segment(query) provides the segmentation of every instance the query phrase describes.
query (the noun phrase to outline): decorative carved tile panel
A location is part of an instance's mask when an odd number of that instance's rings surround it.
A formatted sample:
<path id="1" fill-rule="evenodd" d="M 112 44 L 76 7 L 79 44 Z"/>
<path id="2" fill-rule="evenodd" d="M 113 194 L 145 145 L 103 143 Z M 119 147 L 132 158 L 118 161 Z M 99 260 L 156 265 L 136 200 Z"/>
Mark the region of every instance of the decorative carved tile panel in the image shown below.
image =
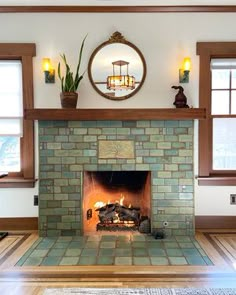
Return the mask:
<path id="1" fill-rule="evenodd" d="M 121 158 L 132 159 L 135 157 L 134 152 L 134 142 L 132 141 L 99 141 L 99 158 L 107 159 L 116 158 Z"/>

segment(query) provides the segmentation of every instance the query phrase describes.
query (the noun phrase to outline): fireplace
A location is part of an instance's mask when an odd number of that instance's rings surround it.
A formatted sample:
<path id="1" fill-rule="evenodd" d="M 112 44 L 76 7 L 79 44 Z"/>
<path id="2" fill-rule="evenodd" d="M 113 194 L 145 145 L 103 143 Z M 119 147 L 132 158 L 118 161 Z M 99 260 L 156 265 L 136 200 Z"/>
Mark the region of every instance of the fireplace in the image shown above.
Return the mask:
<path id="1" fill-rule="evenodd" d="M 194 183 L 193 160 L 193 120 L 123 120 L 111 121 L 107 120 L 91 121 L 58 121 L 50 120 L 48 121 L 39 121 L 39 236 L 76 236 L 83 235 L 89 232 L 97 232 L 97 226 L 100 222 L 98 215 L 99 211 L 95 211 L 94 204 L 85 204 L 90 201 L 86 196 L 86 190 L 94 185 L 94 179 L 101 182 L 99 174 L 95 176 L 95 172 L 113 173 L 118 172 L 131 173 L 126 179 L 139 179 L 138 173 L 143 171 L 147 181 L 142 190 L 148 192 L 145 197 L 141 196 L 133 198 L 134 193 L 129 187 L 124 190 L 124 186 L 117 188 L 114 183 L 108 189 L 103 179 L 102 193 L 96 201 L 105 202 L 105 207 L 112 203 L 116 207 L 114 211 L 119 211 L 115 203 L 125 196 L 123 204 L 127 207 L 140 208 L 140 219 L 149 217 L 152 229 L 161 229 L 166 220 L 169 226 L 165 229 L 166 235 L 194 235 Z M 104 225 L 99 224 L 99 234 L 105 232 Z M 90 226 L 96 215 L 97 220 L 95 225 Z M 137 200 L 142 200 L 142 203 L 137 203 Z M 110 197 L 111 191 L 115 196 Z M 133 172 L 135 177 L 131 176 Z"/>
<path id="2" fill-rule="evenodd" d="M 83 226 L 84 234 L 92 233 L 95 231 L 136 231 L 149 233 L 151 229 L 150 222 L 151 218 L 150 193 L 150 172 L 146 171 L 99 171 L 93 172 L 85 171 L 83 179 Z"/>

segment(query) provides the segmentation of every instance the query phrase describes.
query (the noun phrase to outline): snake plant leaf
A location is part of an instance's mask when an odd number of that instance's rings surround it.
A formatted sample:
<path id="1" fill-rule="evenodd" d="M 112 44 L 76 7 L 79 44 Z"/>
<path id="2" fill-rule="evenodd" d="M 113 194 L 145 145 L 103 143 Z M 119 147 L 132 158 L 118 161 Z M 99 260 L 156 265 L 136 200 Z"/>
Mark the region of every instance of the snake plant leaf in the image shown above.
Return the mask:
<path id="1" fill-rule="evenodd" d="M 87 35 L 86 35 L 83 40 L 81 44 L 78 61 L 76 69 L 75 76 L 71 69 L 69 63 L 68 65 L 67 59 L 65 53 L 61 54 L 60 55 L 61 58 L 63 62 L 65 68 L 65 72 L 64 76 L 62 76 L 61 71 L 61 64 L 59 61 L 58 66 L 58 76 L 61 82 L 61 88 L 62 92 L 74 92 L 78 89 L 80 82 L 84 76 L 85 70 L 82 75 L 79 74 L 82 58 L 84 47 L 85 41 L 87 37 Z"/>

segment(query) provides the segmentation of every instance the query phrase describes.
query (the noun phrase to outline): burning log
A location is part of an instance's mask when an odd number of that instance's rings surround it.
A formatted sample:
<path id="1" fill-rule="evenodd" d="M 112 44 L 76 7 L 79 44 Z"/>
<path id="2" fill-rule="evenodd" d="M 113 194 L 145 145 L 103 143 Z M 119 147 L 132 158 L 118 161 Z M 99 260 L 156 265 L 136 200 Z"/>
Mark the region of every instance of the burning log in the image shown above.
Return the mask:
<path id="1" fill-rule="evenodd" d="M 130 208 L 125 206 L 118 203 L 113 203 L 115 204 L 108 204 L 98 209 L 95 210 L 99 212 L 98 217 L 99 215 L 100 222 L 110 222 L 129 221 L 133 221 L 136 223 L 140 222 L 139 221 L 140 213 L 140 208 L 136 208 L 132 207 Z"/>

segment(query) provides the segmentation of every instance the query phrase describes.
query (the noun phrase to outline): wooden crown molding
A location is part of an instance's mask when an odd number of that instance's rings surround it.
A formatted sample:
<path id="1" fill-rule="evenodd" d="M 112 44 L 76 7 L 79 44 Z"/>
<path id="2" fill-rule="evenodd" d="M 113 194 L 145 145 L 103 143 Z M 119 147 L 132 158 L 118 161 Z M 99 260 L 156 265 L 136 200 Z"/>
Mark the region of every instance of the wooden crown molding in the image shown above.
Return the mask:
<path id="1" fill-rule="evenodd" d="M 236 12 L 236 5 L 191 5 L 187 6 L 183 5 L 179 5 L 177 6 L 0 6 L 0 13 L 118 13 L 179 13 L 194 13 L 192 12 L 201 13 L 206 13 L 204 12 L 213 13 L 229 13 Z"/>

